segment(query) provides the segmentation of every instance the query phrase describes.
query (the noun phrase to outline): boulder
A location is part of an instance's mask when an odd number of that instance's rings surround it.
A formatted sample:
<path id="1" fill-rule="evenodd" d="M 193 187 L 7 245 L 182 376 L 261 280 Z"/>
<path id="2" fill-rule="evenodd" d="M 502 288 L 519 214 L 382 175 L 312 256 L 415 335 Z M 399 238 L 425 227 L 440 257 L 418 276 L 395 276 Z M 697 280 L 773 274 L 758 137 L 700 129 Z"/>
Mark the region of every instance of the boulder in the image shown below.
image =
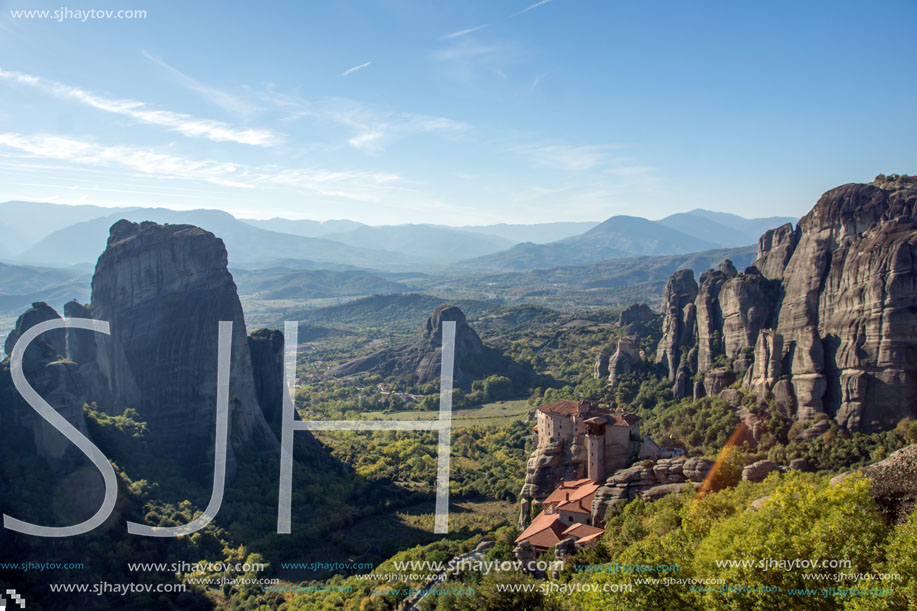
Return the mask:
<path id="1" fill-rule="evenodd" d="M 640 496 L 644 501 L 649 502 L 660 499 L 670 494 L 678 494 L 687 489 L 694 490 L 694 486 L 690 483 L 686 482 L 676 483 L 663 484 L 652 487 L 640 492 Z"/>
<path id="2" fill-rule="evenodd" d="M 771 472 L 777 469 L 777 465 L 770 461 L 766 460 L 761 460 L 744 467 L 742 474 L 742 481 L 760 482 L 764 480 Z"/>
<path id="3" fill-rule="evenodd" d="M 903 522 L 913 510 L 917 499 L 917 445 L 911 445 L 893 453 L 883 460 L 857 470 L 870 480 L 874 499 L 887 517 L 892 521 Z M 829 484 L 836 485 L 849 478 L 852 472 L 845 472 L 831 479 Z"/>
<path id="4" fill-rule="evenodd" d="M 753 501 L 749 506 L 749 510 L 755 511 L 760 510 L 764 503 L 765 503 L 772 497 L 769 495 L 767 496 L 761 497 Z"/>
<path id="5" fill-rule="evenodd" d="M 830 428 L 830 423 L 826 418 L 821 420 L 817 421 L 810 426 L 799 433 L 793 441 L 800 441 L 817 438 L 827 432 Z"/>
<path id="6" fill-rule="evenodd" d="M 713 468 L 715 461 L 704 457 L 688 458 L 684 463 L 683 468 L 683 473 L 688 480 L 694 482 L 703 482 L 707 475 Z"/>

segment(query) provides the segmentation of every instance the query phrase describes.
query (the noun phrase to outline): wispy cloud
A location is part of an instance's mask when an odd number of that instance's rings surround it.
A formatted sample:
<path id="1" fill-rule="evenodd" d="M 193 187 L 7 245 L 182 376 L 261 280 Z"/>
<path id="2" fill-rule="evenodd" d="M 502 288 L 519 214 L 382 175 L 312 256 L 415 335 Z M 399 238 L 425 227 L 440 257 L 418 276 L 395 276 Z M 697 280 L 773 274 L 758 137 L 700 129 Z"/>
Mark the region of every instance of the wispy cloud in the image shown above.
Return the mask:
<path id="1" fill-rule="evenodd" d="M 594 169 L 603 163 L 607 158 L 607 147 L 588 145 L 581 146 L 562 144 L 535 144 L 512 147 L 511 150 L 528 158 L 541 167 L 571 171 L 585 171 Z"/>
<path id="2" fill-rule="evenodd" d="M 353 73 L 363 69 L 371 65 L 371 60 L 366 62 L 349 68 L 340 74 L 340 76 L 345 77 Z"/>
<path id="3" fill-rule="evenodd" d="M 546 76 L 547 72 L 536 76 L 533 80 L 529 87 L 529 92 L 535 91 L 539 86 L 542 80 Z"/>
<path id="4" fill-rule="evenodd" d="M 257 110 L 255 106 L 245 99 L 222 90 L 208 86 L 169 64 L 160 58 L 144 50 L 140 52 L 145 58 L 166 71 L 184 87 L 198 94 L 204 100 L 234 114 L 245 116 L 249 116 Z"/>
<path id="5" fill-rule="evenodd" d="M 465 86 L 473 87 L 484 79 L 495 76 L 505 80 L 508 67 L 516 63 L 523 54 L 517 45 L 506 43 L 483 43 L 471 37 L 460 37 L 449 41 L 445 47 L 435 51 L 433 58 L 443 63 L 443 74 Z"/>
<path id="6" fill-rule="evenodd" d="M 28 154 L 32 156 L 94 166 L 114 166 L 146 174 L 201 180 L 218 185 L 247 188 L 252 186 L 234 179 L 239 172 L 238 165 L 209 161 L 196 161 L 143 149 L 120 146 L 103 146 L 93 143 L 59 136 L 43 134 L 27 136 L 15 133 L 0 133 L 0 144 Z"/>
<path id="7" fill-rule="evenodd" d="M 374 109 L 356 101 L 344 98 L 330 98 L 318 100 L 310 100 L 276 91 L 271 91 L 264 94 L 265 99 L 286 111 L 288 119 L 310 118 L 325 123 L 329 122 L 345 127 L 351 132 L 346 141 L 352 147 L 366 153 L 375 154 L 382 152 L 392 141 L 412 135 L 437 133 L 456 134 L 469 129 L 468 125 L 462 122 L 443 117 L 415 113 L 386 111 Z"/>
<path id="8" fill-rule="evenodd" d="M 441 41 L 442 40 L 452 39 L 462 37 L 475 32 L 483 29 L 489 26 L 491 24 L 483 24 L 475 27 L 470 28 L 456 31 L 448 34 L 441 37 Z"/>
<path id="9" fill-rule="evenodd" d="M 127 171 L 145 175 L 198 181 L 228 187 L 246 189 L 269 186 L 284 187 L 316 194 L 366 202 L 379 201 L 387 194 L 395 191 L 404 192 L 408 184 L 398 175 L 384 172 L 351 170 L 340 171 L 317 168 L 288 168 L 276 166 L 256 166 L 208 160 L 197 160 L 161 153 L 154 150 L 120 146 L 108 146 L 50 134 L 24 135 L 16 133 L 0 133 L 0 147 L 7 147 L 30 159 L 42 159 L 59 161 L 79 166 Z"/>
<path id="10" fill-rule="evenodd" d="M 16 83 L 36 88 L 60 98 L 75 100 L 95 109 L 127 117 L 142 123 L 164 127 L 189 137 L 204 138 L 218 142 L 232 142 L 260 146 L 267 146 L 277 144 L 281 138 L 269 131 L 260 129 L 239 129 L 222 122 L 195 118 L 186 114 L 152 108 L 141 102 L 128 99 L 117 99 L 100 96 L 79 88 L 0 68 L 0 80 Z"/>
<path id="11" fill-rule="evenodd" d="M 511 17 L 515 17 L 523 14 L 541 6 L 547 4 L 553 0 L 540 0 L 532 4 L 512 15 Z"/>

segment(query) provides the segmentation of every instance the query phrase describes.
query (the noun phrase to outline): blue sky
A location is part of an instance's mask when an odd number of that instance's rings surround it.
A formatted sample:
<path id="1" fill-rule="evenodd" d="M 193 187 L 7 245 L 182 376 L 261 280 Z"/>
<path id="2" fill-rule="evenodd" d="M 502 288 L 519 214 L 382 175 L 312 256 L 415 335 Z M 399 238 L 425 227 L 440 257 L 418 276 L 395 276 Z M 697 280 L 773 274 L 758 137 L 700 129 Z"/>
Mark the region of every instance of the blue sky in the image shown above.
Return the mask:
<path id="1" fill-rule="evenodd" d="M 699 207 L 752 216 L 803 215 L 824 190 L 846 182 L 867 181 L 880 172 L 917 173 L 917 83 L 911 74 L 917 53 L 917 2 L 629 2 L 561 0 L 485 2 L 365 1 L 244 3 L 137 0 L 54 3 L 41 0 L 0 0 L 0 201 L 15 199 L 76 203 L 223 209 L 242 217 L 349 218 L 374 224 L 427 222 L 453 225 L 603 219 L 619 213 L 655 218 Z M 75 10 L 146 10 L 144 19 L 80 18 Z M 65 20 L 15 17 L 14 10 L 71 10 Z"/>

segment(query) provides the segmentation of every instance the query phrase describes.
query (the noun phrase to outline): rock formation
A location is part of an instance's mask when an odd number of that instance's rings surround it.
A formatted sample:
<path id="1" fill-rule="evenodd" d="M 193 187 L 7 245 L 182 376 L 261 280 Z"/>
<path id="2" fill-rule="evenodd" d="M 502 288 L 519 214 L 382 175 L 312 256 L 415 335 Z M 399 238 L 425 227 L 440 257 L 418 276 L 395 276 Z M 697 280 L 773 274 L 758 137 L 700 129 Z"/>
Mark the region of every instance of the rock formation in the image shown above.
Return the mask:
<path id="1" fill-rule="evenodd" d="M 284 340 L 283 333 L 275 329 L 258 329 L 249 336 L 248 341 L 254 377 L 255 394 L 266 421 L 279 438 L 282 425 L 282 407 L 284 386 L 283 373 Z"/>
<path id="2" fill-rule="evenodd" d="M 802 422 L 812 421 L 818 413 L 825 413 L 847 429 L 867 432 L 893 427 L 901 418 L 917 416 L 917 324 L 917 179 L 892 176 L 867 184 L 849 184 L 828 191 L 799 223 L 770 230 L 760 238 L 756 264 L 738 274 L 727 260 L 717 271 L 706 271 L 696 284 L 690 271 L 679 271 L 670 278 L 663 296 L 663 336 L 657 348 L 657 361 L 667 367 L 675 396 L 710 394 L 727 383 L 730 371 L 762 400 L 771 396 L 788 413 Z"/>
<path id="3" fill-rule="evenodd" d="M 54 331 L 39 336 L 26 353 L 24 362 L 27 378 L 40 394 L 84 434 L 83 404 L 90 403 L 113 416 L 133 408 L 148 425 L 151 439 L 172 456 L 194 477 L 206 479 L 212 474 L 216 406 L 218 322 L 233 321 L 230 385 L 230 445 L 227 459 L 229 472 L 233 474 L 237 454 L 244 450 L 275 450 L 279 444 L 265 421 L 258 398 L 268 397 L 272 383 L 280 393 L 280 371 L 268 372 L 277 362 L 260 362 L 261 396 L 257 392 L 240 300 L 228 269 L 224 243 L 210 233 L 192 226 L 121 222 L 112 226 L 107 248 L 100 258 L 92 282 L 92 304 L 88 307 L 72 301 L 65 306 L 66 316 L 108 321 L 112 332 L 109 336 L 78 329 Z M 61 472 L 73 467 L 71 455 L 82 456 L 74 446 L 37 416 L 13 390 L 7 366 L 0 387 L 4 407 L 13 406 L 17 418 L 34 433 L 38 453 Z M 8 353 L 26 328 L 60 316 L 44 303 L 36 303 L 19 321 L 5 343 Z"/>
<path id="4" fill-rule="evenodd" d="M 502 356 L 484 345 L 477 334 L 468 324 L 464 314 L 457 306 L 443 305 L 437 307 L 427 321 L 422 337 L 413 343 L 381 350 L 331 369 L 328 375 L 343 376 L 372 371 L 387 376 L 409 376 L 413 382 L 420 384 L 439 380 L 441 372 L 442 326 L 443 321 L 456 321 L 454 380 L 455 387 L 469 388 L 472 381 L 498 372 L 503 360 Z"/>
<path id="5" fill-rule="evenodd" d="M 235 454 L 243 449 L 274 449 L 278 442 L 266 423 L 256 397 L 253 372 L 242 309 L 233 280 L 227 268 L 227 253 L 222 241 L 209 232 L 192 226 L 119 221 L 111 229 L 107 247 L 98 262 L 92 282 L 91 317 L 110 322 L 111 336 L 96 335 L 96 362 L 106 385 L 101 391 L 106 412 L 120 412 L 132 406 L 148 424 L 152 437 L 194 473 L 208 474 L 209 468 L 199 468 L 212 463 L 216 411 L 218 322 L 233 321 L 230 385 L 230 437 L 229 468 L 232 473 Z"/>
<path id="6" fill-rule="evenodd" d="M 594 362 L 593 373 L 595 379 L 607 379 L 609 387 L 615 388 L 620 374 L 633 370 L 646 364 L 648 359 L 641 347 L 642 338 L 651 337 L 659 333 L 663 317 L 653 312 L 645 303 L 630 305 L 621 312 L 613 338 L 617 338 L 612 344 L 601 351 Z"/>
<path id="7" fill-rule="evenodd" d="M 548 496 L 561 480 L 566 479 L 570 480 L 579 479 L 582 474 L 585 459 L 584 452 L 575 452 L 571 444 L 565 444 L 560 440 L 551 444 L 537 447 L 527 459 L 525 479 L 520 498 L 525 499 L 542 499 Z"/>
<path id="8" fill-rule="evenodd" d="M 891 454 L 885 459 L 857 470 L 870 479 L 874 498 L 881 509 L 890 520 L 903 522 L 912 511 L 917 503 L 917 445 L 910 445 Z M 830 483 L 834 485 L 844 480 L 852 472 L 847 472 L 833 478 Z"/>
<path id="9" fill-rule="evenodd" d="M 617 385 L 618 378 L 622 374 L 631 371 L 644 362 L 640 351 L 639 340 L 638 336 L 630 336 L 619 339 L 615 351 L 608 360 L 607 367 L 607 371 L 608 385 L 613 388 Z"/>
<path id="10" fill-rule="evenodd" d="M 606 480 L 604 485 L 597 490 L 593 499 L 592 512 L 593 524 L 604 520 L 608 510 L 614 511 L 631 500 L 641 498 L 646 501 L 656 500 L 668 494 L 678 493 L 686 489 L 697 490 L 714 467 L 714 461 L 707 458 L 688 458 L 682 456 L 671 458 L 665 458 L 654 461 L 646 460 L 616 472 Z"/>
<path id="11" fill-rule="evenodd" d="M 761 482 L 773 471 L 778 469 L 777 465 L 770 461 L 766 460 L 760 460 L 744 467 L 742 473 L 742 481 Z"/>
<path id="12" fill-rule="evenodd" d="M 89 397 L 86 385 L 78 372 L 78 366 L 67 358 L 66 335 L 62 329 L 47 332 L 36 338 L 25 352 L 23 359 L 23 371 L 29 383 L 49 404 L 84 436 L 89 436 L 82 407 Z M 8 359 L 3 364 L 0 380 L 0 423 L 9 418 L 30 433 L 37 451 L 47 462 L 55 474 L 65 475 L 74 471 L 78 466 L 89 463 L 75 446 L 30 407 L 15 389 L 11 376 L 10 364 Z M 39 323 L 59 319 L 59 314 L 45 303 L 39 302 L 19 317 L 13 330 L 7 338 L 5 346 L 7 353 L 11 354 L 14 346 L 23 333 Z"/>
<path id="13" fill-rule="evenodd" d="M 619 316 L 618 324 L 624 334 L 629 336 L 634 335 L 644 336 L 648 334 L 651 327 L 658 317 L 645 303 L 641 303 L 631 305 L 624 309 Z"/>

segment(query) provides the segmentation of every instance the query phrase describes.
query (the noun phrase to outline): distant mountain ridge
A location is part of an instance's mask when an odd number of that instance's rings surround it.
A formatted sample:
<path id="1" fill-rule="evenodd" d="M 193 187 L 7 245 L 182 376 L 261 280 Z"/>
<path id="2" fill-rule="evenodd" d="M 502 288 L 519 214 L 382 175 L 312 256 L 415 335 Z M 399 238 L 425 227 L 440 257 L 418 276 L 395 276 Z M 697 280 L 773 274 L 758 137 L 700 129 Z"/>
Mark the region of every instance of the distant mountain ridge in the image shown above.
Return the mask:
<path id="1" fill-rule="evenodd" d="M 622 215 L 612 217 L 582 234 L 545 244 L 524 243 L 502 252 L 470 259 L 460 264 L 470 268 L 496 272 L 507 272 L 554 268 L 561 266 L 578 266 L 631 257 L 677 255 L 753 244 L 757 241 L 758 227 L 771 228 L 794 220 L 781 217 L 762 219 L 748 219 L 725 213 L 717 213 L 699 209 L 691 212 L 674 215 L 658 221 L 651 221 L 644 218 Z"/>
<path id="2" fill-rule="evenodd" d="M 292 220 L 276 217 L 268 220 L 238 219 L 226 212 L 212 209 L 181 211 L 158 208 L 104 208 L 96 206 L 21 202 L 0 203 L 0 258 L 17 264 L 61 267 L 79 263 L 94 266 L 97 253 L 103 250 L 110 226 L 120 220 L 197 225 L 223 238 L 234 269 L 288 268 L 292 270 L 362 270 L 374 275 L 397 272 L 441 273 L 449 269 L 499 273 L 584 265 L 636 257 L 677 255 L 752 244 L 761 232 L 794 220 L 786 217 L 747 219 L 733 214 L 697 209 L 653 221 L 637 216 L 616 215 L 600 223 L 569 222 L 451 227 L 444 225 L 418 224 L 371 226 L 345 219 L 324 221 Z M 343 293 L 325 284 L 320 292 L 334 296 L 349 296 L 356 289 L 350 277 Z M 393 292 L 396 287 L 382 283 L 373 292 Z M 301 281 L 300 288 L 319 287 L 313 281 Z M 367 284 L 365 277 L 356 284 Z"/>
<path id="3" fill-rule="evenodd" d="M 197 226 L 219 235 L 226 244 L 233 264 L 259 264 L 271 259 L 290 258 L 324 261 L 334 264 L 346 263 L 368 267 L 383 266 L 401 268 L 409 266 L 411 260 L 403 255 L 344 245 L 338 242 L 319 238 L 310 238 L 264 230 L 239 221 L 228 213 L 216 210 L 175 211 L 166 209 L 136 209 L 123 211 L 112 215 L 74 224 L 57 231 L 46 237 L 18 257 L 22 260 L 47 265 L 58 263 L 95 262 L 99 252 L 104 250 L 109 228 L 116 222 L 123 219 L 135 222 L 150 220 L 158 223 L 189 224 Z"/>
<path id="4" fill-rule="evenodd" d="M 759 236 L 766 231 L 790 223 L 795 223 L 796 218 L 779 216 L 749 219 L 733 214 L 706 210 L 698 208 L 687 212 L 670 215 L 657 222 L 722 247 L 742 246 L 756 243 Z"/>

